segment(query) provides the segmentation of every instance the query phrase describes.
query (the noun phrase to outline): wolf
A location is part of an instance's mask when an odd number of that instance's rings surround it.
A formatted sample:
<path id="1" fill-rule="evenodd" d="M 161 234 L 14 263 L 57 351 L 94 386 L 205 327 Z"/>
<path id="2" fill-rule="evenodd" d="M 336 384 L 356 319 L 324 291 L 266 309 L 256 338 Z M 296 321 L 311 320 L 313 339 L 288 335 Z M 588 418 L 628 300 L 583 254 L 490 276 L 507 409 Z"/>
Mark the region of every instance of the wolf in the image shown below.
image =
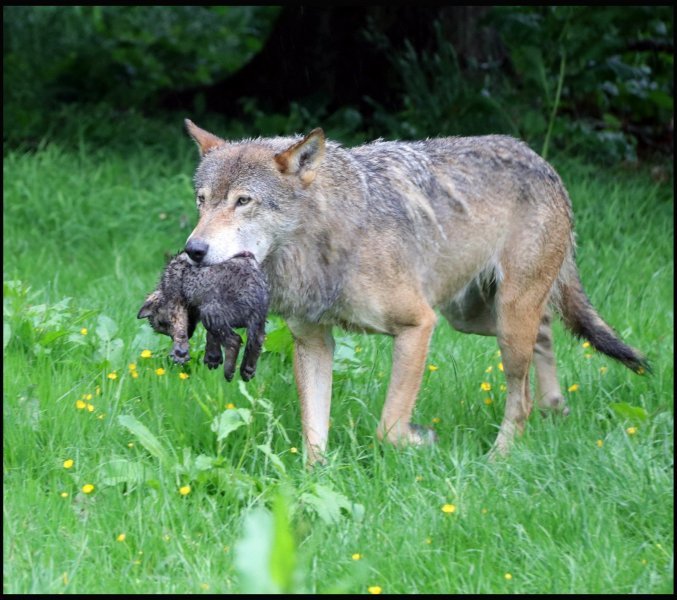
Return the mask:
<path id="1" fill-rule="evenodd" d="M 185 120 L 185 127 L 199 148 L 201 158 L 193 179 L 199 220 L 186 242 L 185 251 L 195 264 L 214 265 L 246 251 L 253 253 L 267 275 L 271 294 L 270 309 L 285 318 L 294 338 L 294 372 L 300 403 L 307 462 L 324 459 L 327 446 L 332 383 L 333 325 L 352 331 L 386 334 L 394 337 L 392 373 L 377 431 L 378 438 L 398 445 L 430 443 L 435 435 L 411 422 L 438 310 L 459 331 L 497 337 L 507 385 L 506 411 L 490 453 L 494 457 L 507 453 L 516 433 L 522 432 L 533 405 L 529 387 L 529 366 L 534 360 L 540 408 L 568 411 L 557 380 L 551 328 L 553 308 L 573 334 L 587 339 L 598 350 L 640 373 L 649 367 L 643 354 L 624 343 L 594 309 L 582 288 L 575 261 L 572 207 L 565 187 L 553 167 L 522 142 L 509 136 L 448 137 L 414 141 L 376 141 L 349 149 L 327 139 L 319 127 L 307 135 L 227 141 Z"/>
<path id="2" fill-rule="evenodd" d="M 247 342 L 240 372 L 243 380 L 248 381 L 254 376 L 256 365 L 265 337 L 265 325 L 269 302 L 268 288 L 264 273 L 260 270 L 253 255 L 248 252 L 242 252 L 237 256 L 214 266 L 196 267 L 185 253 L 178 254 L 167 264 L 157 288 L 146 299 L 137 316 L 140 320 L 147 317 L 154 331 L 170 336 L 173 341 L 172 356 L 175 362 L 182 364 L 189 360 L 189 341 L 199 320 L 208 331 L 204 361 L 211 370 L 223 362 L 225 380 L 232 381 L 236 361 L 243 340 L 232 328 L 247 327 Z M 221 346 L 225 347 L 225 362 L 221 353 Z"/>

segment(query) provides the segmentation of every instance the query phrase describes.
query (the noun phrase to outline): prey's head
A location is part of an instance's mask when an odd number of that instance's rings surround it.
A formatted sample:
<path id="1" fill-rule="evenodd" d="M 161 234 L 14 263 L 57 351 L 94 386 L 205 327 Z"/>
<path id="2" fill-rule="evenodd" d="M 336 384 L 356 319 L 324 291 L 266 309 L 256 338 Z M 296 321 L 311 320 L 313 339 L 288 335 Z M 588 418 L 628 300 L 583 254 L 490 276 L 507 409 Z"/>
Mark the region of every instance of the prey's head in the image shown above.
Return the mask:
<path id="1" fill-rule="evenodd" d="M 259 263 L 297 227 L 303 207 L 299 201 L 313 184 L 324 157 L 325 139 L 321 129 L 316 129 L 303 139 L 281 138 L 266 139 L 229 143 L 186 120 L 186 128 L 200 149 L 201 161 L 195 174 L 195 189 L 199 220 L 197 225 L 187 240 L 185 251 L 195 264 L 214 265 L 244 253 L 251 253 Z"/>
<path id="2" fill-rule="evenodd" d="M 189 358 L 189 345 L 188 341 L 195 329 L 196 321 L 187 308 L 180 303 L 164 295 L 160 290 L 156 290 L 147 297 L 137 316 L 140 319 L 147 318 L 154 331 L 170 337 L 174 342 L 171 356 L 176 363 L 185 363 Z"/>

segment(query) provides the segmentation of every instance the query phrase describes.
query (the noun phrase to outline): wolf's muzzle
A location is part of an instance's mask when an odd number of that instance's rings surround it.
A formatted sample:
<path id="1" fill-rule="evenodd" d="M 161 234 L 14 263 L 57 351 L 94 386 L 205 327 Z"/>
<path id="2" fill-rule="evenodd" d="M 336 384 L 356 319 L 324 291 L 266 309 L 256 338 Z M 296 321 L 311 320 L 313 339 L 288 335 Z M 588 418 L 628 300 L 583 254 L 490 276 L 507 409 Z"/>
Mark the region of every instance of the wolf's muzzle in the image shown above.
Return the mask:
<path id="1" fill-rule="evenodd" d="M 199 264 L 203 260 L 207 253 L 209 249 L 209 244 L 199 239 L 190 239 L 186 245 L 185 251 L 194 262 Z"/>

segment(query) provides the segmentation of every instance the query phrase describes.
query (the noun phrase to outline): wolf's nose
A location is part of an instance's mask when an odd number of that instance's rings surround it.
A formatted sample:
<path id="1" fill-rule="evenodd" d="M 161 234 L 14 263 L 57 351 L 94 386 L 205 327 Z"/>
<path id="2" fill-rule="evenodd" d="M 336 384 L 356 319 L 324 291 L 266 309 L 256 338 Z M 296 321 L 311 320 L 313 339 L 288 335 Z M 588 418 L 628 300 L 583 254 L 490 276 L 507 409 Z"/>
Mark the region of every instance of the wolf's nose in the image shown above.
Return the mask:
<path id="1" fill-rule="evenodd" d="M 207 253 L 210 246 L 205 242 L 199 239 L 190 239 L 186 245 L 185 250 L 191 259 L 197 263 L 199 263 L 203 260 Z"/>

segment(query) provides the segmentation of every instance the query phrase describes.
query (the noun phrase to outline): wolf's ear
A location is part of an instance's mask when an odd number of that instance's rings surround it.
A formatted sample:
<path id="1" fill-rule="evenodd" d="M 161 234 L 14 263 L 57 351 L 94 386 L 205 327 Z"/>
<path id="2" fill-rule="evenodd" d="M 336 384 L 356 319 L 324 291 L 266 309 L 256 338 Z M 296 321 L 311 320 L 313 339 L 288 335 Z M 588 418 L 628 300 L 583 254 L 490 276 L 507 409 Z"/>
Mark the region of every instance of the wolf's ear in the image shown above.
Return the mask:
<path id="1" fill-rule="evenodd" d="M 305 185 L 309 185 L 315 178 L 316 172 L 324 157 L 325 149 L 325 138 L 323 130 L 320 127 L 313 130 L 302 140 L 293 145 L 283 152 L 276 154 L 274 158 L 277 168 L 281 173 L 297 175 Z"/>
<path id="2" fill-rule="evenodd" d="M 197 144 L 200 151 L 200 156 L 204 156 L 206 153 L 214 148 L 225 145 L 226 141 L 204 130 L 197 126 L 191 121 L 185 118 L 184 122 L 186 129 L 189 134 Z"/>
<path id="3" fill-rule="evenodd" d="M 158 300 L 160 295 L 158 291 L 153 291 L 148 297 L 139 311 L 137 315 L 138 319 L 148 318 L 154 311 L 154 307 Z"/>

